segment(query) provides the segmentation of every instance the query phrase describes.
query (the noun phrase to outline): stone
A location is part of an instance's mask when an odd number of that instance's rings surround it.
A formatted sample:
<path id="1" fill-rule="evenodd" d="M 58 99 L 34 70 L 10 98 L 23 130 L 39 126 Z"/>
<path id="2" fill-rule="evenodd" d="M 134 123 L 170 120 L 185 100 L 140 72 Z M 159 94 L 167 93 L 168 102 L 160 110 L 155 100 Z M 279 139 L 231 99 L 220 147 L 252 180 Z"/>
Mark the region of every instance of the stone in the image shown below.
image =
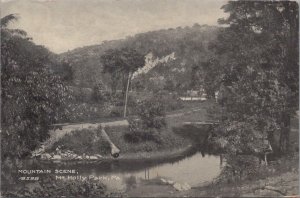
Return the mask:
<path id="1" fill-rule="evenodd" d="M 103 158 L 103 156 L 99 154 L 95 155 L 100 159 L 101 158 Z"/>
<path id="2" fill-rule="evenodd" d="M 47 153 L 45 153 L 41 155 L 41 159 L 50 159 L 51 157 L 51 155 Z"/>
<path id="3" fill-rule="evenodd" d="M 55 160 L 63 158 L 59 155 L 55 155 L 51 158 Z"/>
<path id="4" fill-rule="evenodd" d="M 97 160 L 99 158 L 96 156 L 90 156 L 89 160 L 90 159 L 93 160 Z"/>
<path id="5" fill-rule="evenodd" d="M 167 182 L 169 185 L 173 185 L 175 182 L 171 180 L 167 180 Z"/>
<path id="6" fill-rule="evenodd" d="M 178 191 L 183 191 L 181 184 L 177 183 L 176 183 L 172 186 Z"/>
<path id="7" fill-rule="evenodd" d="M 164 179 L 162 178 L 160 179 L 163 184 L 167 184 L 167 181 Z"/>
<path id="8" fill-rule="evenodd" d="M 73 159 L 77 157 L 79 155 L 75 154 L 71 154 L 70 157 Z"/>
<path id="9" fill-rule="evenodd" d="M 190 190 L 191 188 L 191 187 L 188 183 L 184 183 L 182 186 L 182 189 L 185 190 Z"/>
<path id="10" fill-rule="evenodd" d="M 67 154 L 63 153 L 61 155 L 62 158 L 66 158 L 67 156 Z"/>
<path id="11" fill-rule="evenodd" d="M 83 159 L 82 156 L 77 156 L 76 159 L 82 160 Z"/>

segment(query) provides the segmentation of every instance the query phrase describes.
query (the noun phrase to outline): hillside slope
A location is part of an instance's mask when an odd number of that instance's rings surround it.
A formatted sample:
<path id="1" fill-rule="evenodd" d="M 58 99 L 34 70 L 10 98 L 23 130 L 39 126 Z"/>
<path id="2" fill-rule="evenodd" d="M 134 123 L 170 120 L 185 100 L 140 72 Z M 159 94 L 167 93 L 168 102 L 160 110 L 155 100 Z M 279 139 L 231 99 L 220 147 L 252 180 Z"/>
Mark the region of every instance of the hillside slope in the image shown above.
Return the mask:
<path id="1" fill-rule="evenodd" d="M 147 55 L 151 54 L 153 60 L 158 59 L 162 59 L 166 56 L 174 53 L 174 58 L 170 61 L 160 62 L 148 71 L 146 75 L 142 75 L 145 81 L 149 81 L 152 77 L 157 83 L 157 79 L 161 79 L 164 84 L 167 80 L 184 82 L 189 81 L 192 68 L 196 65 L 198 65 L 209 57 L 211 53 L 208 49 L 208 43 L 216 37 L 219 27 L 195 24 L 193 27 L 180 27 L 173 29 L 167 29 L 142 33 L 121 40 L 105 41 L 98 45 L 88 46 L 76 49 L 60 54 L 60 58 L 69 61 L 74 71 L 74 76 L 73 83 L 80 86 L 87 87 L 92 87 L 100 81 L 109 86 L 110 79 L 108 75 L 102 73 L 102 67 L 100 58 L 106 50 L 127 47 L 134 48 L 146 56 Z"/>

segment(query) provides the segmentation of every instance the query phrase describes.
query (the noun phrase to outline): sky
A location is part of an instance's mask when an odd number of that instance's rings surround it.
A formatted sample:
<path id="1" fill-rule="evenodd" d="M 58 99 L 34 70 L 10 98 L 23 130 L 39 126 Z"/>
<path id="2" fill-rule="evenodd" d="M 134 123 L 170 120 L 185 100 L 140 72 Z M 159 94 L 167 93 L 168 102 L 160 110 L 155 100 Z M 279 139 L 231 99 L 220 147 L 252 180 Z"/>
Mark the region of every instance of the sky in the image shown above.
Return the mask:
<path id="1" fill-rule="evenodd" d="M 76 48 L 90 45 L 99 44 L 106 40 L 112 40 L 125 38 L 139 33 L 162 29 L 190 26 L 196 23 L 200 24 L 217 25 L 217 20 L 226 16 L 220 8 L 227 2 L 224 0 L 1 0 L 1 17 L 13 13 L 19 15 L 19 20 L 10 25 L 11 28 L 18 28 L 26 31 L 36 44 L 43 45 L 55 53 L 61 53 Z"/>

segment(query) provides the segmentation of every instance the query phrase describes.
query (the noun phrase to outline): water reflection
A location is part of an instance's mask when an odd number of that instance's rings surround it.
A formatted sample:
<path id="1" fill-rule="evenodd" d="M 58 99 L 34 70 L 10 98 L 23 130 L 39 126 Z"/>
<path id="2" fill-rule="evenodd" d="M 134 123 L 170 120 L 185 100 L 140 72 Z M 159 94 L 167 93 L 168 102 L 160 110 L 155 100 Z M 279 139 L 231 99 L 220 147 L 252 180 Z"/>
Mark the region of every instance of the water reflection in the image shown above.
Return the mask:
<path id="1" fill-rule="evenodd" d="M 22 169 L 50 169 L 54 172 L 55 169 L 74 169 L 78 171 L 78 175 L 88 177 L 92 176 L 96 178 L 100 178 L 102 183 L 104 183 L 109 189 L 123 192 L 139 186 L 145 184 L 146 181 L 150 181 L 157 178 L 162 178 L 181 183 L 187 182 L 190 186 L 198 186 L 205 182 L 209 182 L 211 181 L 220 174 L 223 162 L 223 156 L 215 155 L 213 147 L 207 143 L 207 133 L 191 128 L 195 135 L 195 147 L 194 147 L 182 154 L 172 158 L 164 158 L 155 160 L 151 159 L 137 160 L 132 160 L 123 158 L 101 161 L 92 163 L 85 161 L 55 163 L 51 162 L 46 163 L 35 159 L 23 160 L 23 165 Z"/>
<path id="2" fill-rule="evenodd" d="M 51 163 L 47 164 L 41 163 L 37 160 L 26 160 L 22 169 L 75 169 L 78 171 L 79 175 L 88 177 L 92 175 L 101 178 L 103 183 L 104 183 L 110 188 L 120 190 L 124 190 L 127 188 L 133 188 L 139 185 L 142 180 L 149 180 L 157 178 L 165 178 L 177 182 L 187 182 L 192 186 L 196 186 L 206 181 L 211 181 L 213 178 L 217 177 L 220 172 L 220 163 L 222 163 L 222 159 L 218 156 L 210 155 L 202 155 L 201 152 L 193 152 L 179 158 L 169 160 L 163 160 L 154 162 L 146 161 L 122 161 L 116 160 L 108 162 L 104 162 L 93 164 L 79 164 L 65 163 L 67 164 Z"/>

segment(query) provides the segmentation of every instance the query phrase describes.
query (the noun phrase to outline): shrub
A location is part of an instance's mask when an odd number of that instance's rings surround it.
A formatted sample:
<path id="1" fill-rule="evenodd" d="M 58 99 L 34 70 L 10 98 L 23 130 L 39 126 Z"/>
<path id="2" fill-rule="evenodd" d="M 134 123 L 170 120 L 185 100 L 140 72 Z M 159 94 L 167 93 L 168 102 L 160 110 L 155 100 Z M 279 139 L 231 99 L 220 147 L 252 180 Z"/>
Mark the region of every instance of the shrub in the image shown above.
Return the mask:
<path id="1" fill-rule="evenodd" d="M 152 96 L 152 97 L 140 102 L 137 107 L 136 111 L 138 116 L 141 121 L 142 127 L 144 129 L 148 128 L 152 128 L 159 129 L 165 126 L 166 126 L 165 115 L 166 114 L 165 109 L 165 105 L 161 99 L 160 97 Z"/>
<path id="2" fill-rule="evenodd" d="M 106 101 L 107 98 L 106 97 L 104 89 L 105 89 L 104 84 L 100 82 L 101 83 L 96 84 L 93 88 L 92 97 L 93 100 L 98 103 L 101 102 Z"/>
<path id="3" fill-rule="evenodd" d="M 232 182 L 239 180 L 245 179 L 246 178 L 250 178 L 258 172 L 259 168 L 259 164 L 258 160 L 255 156 L 249 155 L 237 155 L 229 154 L 224 156 L 226 160 L 226 164 L 221 173 L 219 177 L 219 182 L 223 181 Z"/>
<path id="4" fill-rule="evenodd" d="M 92 120 L 109 116 L 111 111 L 111 106 L 110 106 L 106 103 L 101 104 L 81 103 L 73 103 L 69 104 L 69 110 L 70 108 L 68 119 L 64 120 L 61 120 L 61 122 L 69 121 L 74 122 Z"/>
<path id="5" fill-rule="evenodd" d="M 183 104 L 182 100 L 180 100 L 179 96 L 175 93 L 173 93 L 165 91 L 162 91 L 158 93 L 159 96 L 161 101 L 165 106 L 165 110 L 167 111 L 171 111 L 183 108 Z"/>
<path id="6" fill-rule="evenodd" d="M 137 114 L 139 118 L 134 120 L 129 120 L 129 130 L 130 132 L 125 134 L 124 137 L 127 141 L 134 143 L 140 142 L 143 141 L 153 141 L 157 143 L 161 143 L 160 130 L 166 126 L 165 113 L 165 107 L 160 98 L 155 97 L 151 97 L 151 98 L 145 100 L 139 103 L 136 109 Z"/>
<path id="7" fill-rule="evenodd" d="M 57 180 L 52 176 L 46 176 L 41 178 L 37 183 L 40 185 L 34 185 L 32 188 L 24 187 L 14 192 L 6 191 L 1 194 L 5 197 L 61 197 L 105 197 L 110 196 L 105 185 L 98 181 L 90 181 L 92 180 L 82 181 L 79 180 L 75 181 L 71 181 Z"/>

